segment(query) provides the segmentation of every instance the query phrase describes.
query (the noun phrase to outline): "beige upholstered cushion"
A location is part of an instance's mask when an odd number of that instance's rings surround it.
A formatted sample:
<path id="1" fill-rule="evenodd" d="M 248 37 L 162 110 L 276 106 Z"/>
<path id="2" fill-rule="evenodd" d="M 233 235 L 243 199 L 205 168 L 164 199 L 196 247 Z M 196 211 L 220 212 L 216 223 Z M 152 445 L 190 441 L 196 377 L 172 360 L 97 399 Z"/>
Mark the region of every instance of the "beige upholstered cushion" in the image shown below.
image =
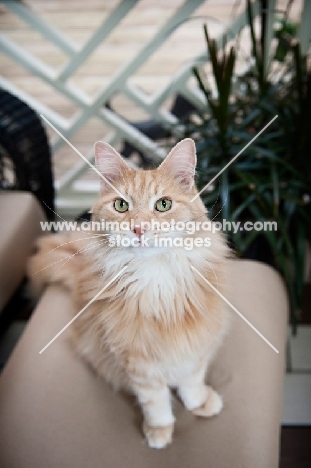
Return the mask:
<path id="1" fill-rule="evenodd" d="M 35 238 L 42 233 L 40 226 L 39 221 L 45 220 L 45 216 L 39 204 L 33 195 L 27 192 L 5 191 L 0 191 L 0 311 L 11 297 L 15 290 L 19 285 L 25 274 L 26 261 L 30 254 Z"/>
<path id="2" fill-rule="evenodd" d="M 207 420 L 197 418 L 183 408 L 177 399 L 174 408 L 177 420 L 173 444 L 160 451 L 149 448 L 143 439 L 140 428 L 141 421 L 140 410 L 131 397 L 117 394 L 74 355 L 68 344 L 65 331 L 41 356 L 39 352 L 70 319 L 74 312 L 68 294 L 55 286 L 47 290 L 0 379 L 0 466 L 16 468 L 175 468 L 274 468 L 278 467 L 279 431 L 282 397 L 287 310 L 287 299 L 281 279 L 270 267 L 251 261 L 232 261 L 229 278 L 231 290 L 228 298 L 280 352 L 276 354 L 257 334 L 232 311 L 232 328 L 209 373 L 209 381 L 223 396 L 225 405 L 221 415 Z"/>

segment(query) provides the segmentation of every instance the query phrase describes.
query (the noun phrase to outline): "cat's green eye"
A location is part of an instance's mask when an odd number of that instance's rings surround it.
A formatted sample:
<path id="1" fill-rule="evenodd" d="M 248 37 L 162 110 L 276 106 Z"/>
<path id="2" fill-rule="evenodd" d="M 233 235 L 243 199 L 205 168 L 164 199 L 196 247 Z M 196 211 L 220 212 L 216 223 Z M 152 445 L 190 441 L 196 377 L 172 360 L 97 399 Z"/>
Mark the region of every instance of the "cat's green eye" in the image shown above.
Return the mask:
<path id="1" fill-rule="evenodd" d="M 156 210 L 162 212 L 168 211 L 171 207 L 172 206 L 172 202 L 170 199 L 166 198 L 161 198 L 156 202 L 155 207 Z"/>
<path id="2" fill-rule="evenodd" d="M 127 202 L 123 199 L 119 198 L 121 199 L 116 199 L 114 202 L 114 206 L 115 210 L 121 213 L 123 213 L 127 211 L 129 206 Z"/>

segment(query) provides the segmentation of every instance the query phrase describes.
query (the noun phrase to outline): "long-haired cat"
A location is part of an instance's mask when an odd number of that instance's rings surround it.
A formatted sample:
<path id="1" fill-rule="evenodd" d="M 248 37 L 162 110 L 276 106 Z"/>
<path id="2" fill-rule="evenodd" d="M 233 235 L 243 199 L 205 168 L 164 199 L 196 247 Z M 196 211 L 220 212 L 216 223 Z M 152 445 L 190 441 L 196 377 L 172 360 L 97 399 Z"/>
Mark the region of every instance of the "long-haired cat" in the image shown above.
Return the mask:
<path id="1" fill-rule="evenodd" d="M 60 282 L 71 289 L 77 312 L 87 304 L 103 289 L 101 293 L 72 324 L 72 341 L 77 352 L 116 389 L 124 389 L 136 395 L 143 414 L 143 431 L 150 447 L 162 448 L 171 442 L 175 420 L 172 409 L 170 389 L 175 389 L 186 408 L 198 416 L 209 417 L 219 413 L 223 405 L 219 394 L 204 382 L 208 366 L 222 342 L 227 326 L 227 316 L 220 297 L 192 268 L 197 270 L 216 288 L 222 292 L 228 248 L 220 233 L 203 230 L 198 224 L 193 232 L 177 229 L 179 223 L 208 221 L 205 208 L 200 198 L 193 199 L 197 193 L 194 181 L 196 154 L 194 141 L 186 138 L 175 146 L 160 166 L 153 170 L 137 170 L 130 168 L 116 151 L 108 144 L 101 142 L 95 144 L 96 167 L 103 176 L 100 195 L 92 210 L 92 220 L 96 222 L 114 222 L 109 229 L 87 233 L 81 231 L 64 235 L 52 235 L 41 239 L 38 244 L 39 250 L 30 260 L 29 273 L 37 287 L 53 282 Z M 178 239 L 177 243 L 160 245 L 160 239 Z M 167 222 L 162 225 L 151 226 L 152 221 Z M 114 282 L 110 281 L 125 267 L 124 271 Z"/>

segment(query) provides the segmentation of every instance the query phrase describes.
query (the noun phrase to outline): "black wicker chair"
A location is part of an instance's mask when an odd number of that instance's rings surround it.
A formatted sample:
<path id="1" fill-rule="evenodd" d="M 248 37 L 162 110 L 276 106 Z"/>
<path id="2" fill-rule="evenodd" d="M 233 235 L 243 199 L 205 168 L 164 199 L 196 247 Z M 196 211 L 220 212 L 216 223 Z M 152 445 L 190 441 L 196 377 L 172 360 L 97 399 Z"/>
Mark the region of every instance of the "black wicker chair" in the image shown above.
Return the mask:
<path id="1" fill-rule="evenodd" d="M 11 190 L 20 190 L 31 191 L 39 200 L 49 220 L 54 218 L 54 191 L 50 149 L 45 130 L 37 114 L 24 102 L 15 96 L 8 92 L 0 89 L 0 189 Z"/>

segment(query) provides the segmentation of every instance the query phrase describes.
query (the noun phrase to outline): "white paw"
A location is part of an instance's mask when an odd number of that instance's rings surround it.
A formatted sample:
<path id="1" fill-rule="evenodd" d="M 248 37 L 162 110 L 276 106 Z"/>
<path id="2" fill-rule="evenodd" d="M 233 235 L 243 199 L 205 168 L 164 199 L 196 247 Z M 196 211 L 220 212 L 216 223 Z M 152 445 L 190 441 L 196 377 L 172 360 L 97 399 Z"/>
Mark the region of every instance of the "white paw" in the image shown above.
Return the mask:
<path id="1" fill-rule="evenodd" d="M 210 387 L 209 386 L 208 396 L 207 394 L 207 399 L 203 405 L 199 407 L 192 410 L 192 413 L 197 416 L 206 417 L 210 417 L 219 414 L 223 407 L 223 402 L 221 396 L 215 391 Z"/>
<path id="2" fill-rule="evenodd" d="M 149 447 L 154 448 L 160 449 L 165 447 L 172 442 L 172 437 L 174 426 L 173 424 L 166 426 L 162 426 L 152 427 L 148 425 L 148 424 L 144 422 L 143 427 L 143 431 L 148 443 Z"/>

